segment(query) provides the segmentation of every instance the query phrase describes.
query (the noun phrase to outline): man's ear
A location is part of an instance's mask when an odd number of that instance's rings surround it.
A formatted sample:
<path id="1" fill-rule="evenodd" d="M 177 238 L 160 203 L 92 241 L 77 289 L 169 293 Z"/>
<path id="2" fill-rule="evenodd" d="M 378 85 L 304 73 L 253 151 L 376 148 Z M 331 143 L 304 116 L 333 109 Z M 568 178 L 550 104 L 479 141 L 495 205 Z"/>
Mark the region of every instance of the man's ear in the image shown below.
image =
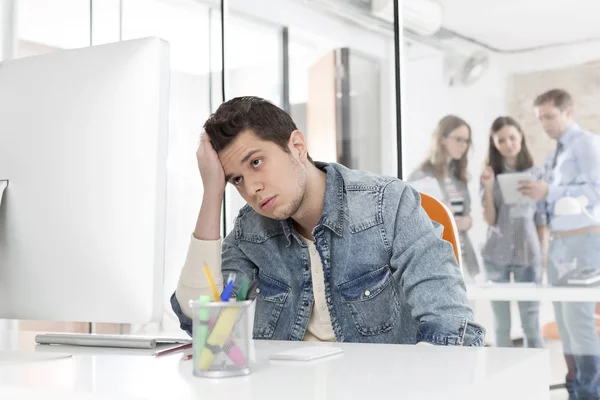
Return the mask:
<path id="1" fill-rule="evenodd" d="M 307 160 L 307 153 L 308 155 L 306 143 L 303 133 L 298 130 L 294 130 L 291 134 L 288 143 L 288 147 L 292 153 L 298 157 L 301 162 Z"/>
<path id="2" fill-rule="evenodd" d="M 570 106 L 566 108 L 565 111 L 564 111 L 568 118 L 572 119 L 573 117 L 573 106 Z"/>

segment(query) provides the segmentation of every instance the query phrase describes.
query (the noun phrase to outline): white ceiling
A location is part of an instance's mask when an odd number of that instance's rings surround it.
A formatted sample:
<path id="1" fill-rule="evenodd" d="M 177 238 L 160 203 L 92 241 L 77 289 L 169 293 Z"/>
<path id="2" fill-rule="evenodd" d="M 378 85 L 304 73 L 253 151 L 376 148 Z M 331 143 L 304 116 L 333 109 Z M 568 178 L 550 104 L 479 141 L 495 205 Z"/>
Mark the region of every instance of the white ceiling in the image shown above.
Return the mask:
<path id="1" fill-rule="evenodd" d="M 595 38 L 600 39 L 600 0 L 438 0 L 443 8 L 443 27 L 503 51 L 520 50 L 561 43 L 566 43 Z"/>

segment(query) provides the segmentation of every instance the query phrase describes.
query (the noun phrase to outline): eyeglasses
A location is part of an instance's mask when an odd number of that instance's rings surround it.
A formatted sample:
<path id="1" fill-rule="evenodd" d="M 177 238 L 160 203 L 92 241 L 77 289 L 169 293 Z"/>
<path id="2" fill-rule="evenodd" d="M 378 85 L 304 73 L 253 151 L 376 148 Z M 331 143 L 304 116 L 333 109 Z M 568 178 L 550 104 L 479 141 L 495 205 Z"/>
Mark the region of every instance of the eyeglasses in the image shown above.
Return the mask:
<path id="1" fill-rule="evenodd" d="M 470 143 L 470 139 L 465 139 L 465 138 L 449 136 L 448 139 L 450 139 L 457 143 L 458 144 L 462 144 L 469 145 Z"/>

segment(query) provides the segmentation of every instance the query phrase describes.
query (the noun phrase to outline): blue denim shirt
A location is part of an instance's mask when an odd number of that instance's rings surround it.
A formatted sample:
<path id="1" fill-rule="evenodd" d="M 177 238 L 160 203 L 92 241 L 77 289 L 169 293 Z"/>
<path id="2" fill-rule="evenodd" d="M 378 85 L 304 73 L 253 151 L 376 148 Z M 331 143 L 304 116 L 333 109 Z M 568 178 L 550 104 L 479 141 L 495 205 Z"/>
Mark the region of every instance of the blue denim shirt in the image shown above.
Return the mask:
<path id="1" fill-rule="evenodd" d="M 583 228 L 599 224 L 582 214 L 578 215 L 554 216 L 554 206 L 561 197 L 577 197 L 583 195 L 589 200 L 587 210 L 597 218 L 600 218 L 600 136 L 584 130 L 578 124 L 573 124 L 559 137 L 559 142 L 562 146 L 562 151 L 556 156 L 557 149 L 549 155 L 544 165 L 546 178 L 549 185 L 547 200 L 538 202 L 538 210 L 547 213 L 550 223 L 550 230 L 554 232 L 571 230 Z M 556 165 L 553 165 L 556 158 Z"/>
<path id="2" fill-rule="evenodd" d="M 325 292 L 336 340 L 340 342 L 362 342 L 412 344 L 422 341 L 440 345 L 462 345 L 483 346 L 485 329 L 473 323 L 473 313 L 467 301 L 465 286 L 450 243 L 441 239 L 442 227 L 431 222 L 421 206 L 419 194 L 401 180 L 346 168 L 340 165 L 317 163 L 318 167 L 327 173 L 327 179 L 324 209 L 321 219 L 313 231 L 316 247 L 322 260 L 325 282 Z M 254 328 L 254 337 L 258 339 L 303 340 L 314 302 L 310 266 L 310 253 L 290 220 L 280 221 L 265 218 L 246 206 L 239 213 L 233 230 L 222 243 L 222 272 L 226 277 L 231 271 L 258 282 Z M 191 320 L 183 314 L 174 294 L 170 301 L 184 331 L 191 332 Z"/>

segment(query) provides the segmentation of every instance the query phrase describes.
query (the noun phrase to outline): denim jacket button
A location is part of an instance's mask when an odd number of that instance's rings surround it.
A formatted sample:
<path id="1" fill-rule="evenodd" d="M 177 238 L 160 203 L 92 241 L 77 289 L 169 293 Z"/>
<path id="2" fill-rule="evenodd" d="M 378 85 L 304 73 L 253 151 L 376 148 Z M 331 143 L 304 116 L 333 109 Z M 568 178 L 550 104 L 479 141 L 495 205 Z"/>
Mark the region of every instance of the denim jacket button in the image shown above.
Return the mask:
<path id="1" fill-rule="evenodd" d="M 260 289 L 258 287 L 256 290 L 257 295 L 258 294 L 260 293 Z"/>
<path id="2" fill-rule="evenodd" d="M 370 296 L 371 292 L 368 290 L 367 289 L 364 293 L 365 296 Z"/>
<path id="3" fill-rule="evenodd" d="M 326 259 L 324 259 L 323 262 L 323 264 L 327 265 L 328 264 L 328 260 Z"/>

